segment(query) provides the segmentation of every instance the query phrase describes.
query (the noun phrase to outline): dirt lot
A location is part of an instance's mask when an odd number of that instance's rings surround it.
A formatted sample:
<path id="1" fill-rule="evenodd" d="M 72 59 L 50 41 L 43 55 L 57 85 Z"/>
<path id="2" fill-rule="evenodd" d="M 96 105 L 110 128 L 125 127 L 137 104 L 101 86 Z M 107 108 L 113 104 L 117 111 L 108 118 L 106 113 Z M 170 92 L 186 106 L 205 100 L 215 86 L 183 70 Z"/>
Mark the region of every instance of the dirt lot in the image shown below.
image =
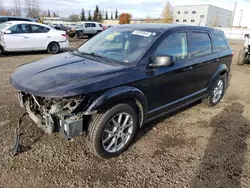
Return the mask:
<path id="1" fill-rule="evenodd" d="M 87 148 L 84 138 L 78 137 L 72 141 L 68 142 L 64 140 L 56 133 L 51 136 L 45 135 L 39 130 L 31 120 L 25 118 L 25 137 L 24 141 L 27 151 L 16 157 L 12 157 L 10 150 L 13 144 L 13 132 L 19 116 L 25 111 L 19 107 L 15 91 L 9 83 L 10 74 L 21 64 L 46 57 L 47 53 L 29 53 L 27 54 L 14 54 L 4 57 L 0 57 L 0 153 L 0 187 L 37 187 L 51 187 L 55 188 L 70 187 L 168 187 L 184 188 L 188 187 L 201 188 L 242 188 L 250 187 L 250 84 L 250 66 L 238 67 L 234 59 L 232 67 L 232 75 L 231 84 L 220 104 L 213 108 L 208 108 L 199 103 L 191 106 L 182 111 L 154 122 L 141 129 L 130 149 L 120 156 L 109 160 L 99 159 L 92 155 Z M 235 52 L 235 59 L 237 58 L 240 45 L 235 42 L 230 43 Z M 72 42 L 72 47 L 78 46 L 80 42 Z"/>

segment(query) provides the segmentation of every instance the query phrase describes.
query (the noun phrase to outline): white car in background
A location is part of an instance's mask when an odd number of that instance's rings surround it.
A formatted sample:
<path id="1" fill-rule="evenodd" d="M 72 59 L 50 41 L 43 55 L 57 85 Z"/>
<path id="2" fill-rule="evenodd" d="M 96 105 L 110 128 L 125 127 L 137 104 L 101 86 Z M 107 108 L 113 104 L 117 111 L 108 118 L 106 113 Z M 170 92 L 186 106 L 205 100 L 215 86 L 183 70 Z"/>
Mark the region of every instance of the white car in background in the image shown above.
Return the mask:
<path id="1" fill-rule="evenodd" d="M 49 54 L 54 54 L 58 53 L 61 49 L 68 48 L 69 45 L 68 38 L 65 31 L 59 31 L 47 26 L 43 24 L 24 21 L 10 21 L 12 22 L 7 22 L 0 24 L 0 53 L 11 52 L 37 51 L 47 50 Z"/>

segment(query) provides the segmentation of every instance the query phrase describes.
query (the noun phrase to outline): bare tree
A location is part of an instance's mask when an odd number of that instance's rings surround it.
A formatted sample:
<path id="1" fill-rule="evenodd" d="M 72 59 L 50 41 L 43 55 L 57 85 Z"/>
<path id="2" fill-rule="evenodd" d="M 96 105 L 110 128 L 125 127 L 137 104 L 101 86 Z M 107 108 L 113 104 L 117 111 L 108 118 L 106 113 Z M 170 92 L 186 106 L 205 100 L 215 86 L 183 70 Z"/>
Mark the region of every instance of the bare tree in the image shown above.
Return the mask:
<path id="1" fill-rule="evenodd" d="M 11 15 L 18 16 L 22 16 L 21 5 L 21 4 L 20 0 L 15 0 L 14 3 L 14 7 L 10 9 L 9 10 L 11 14 Z"/>
<path id="2" fill-rule="evenodd" d="M 40 8 L 38 0 L 25 0 L 25 4 L 26 8 L 25 9 L 27 14 L 27 18 L 28 17 L 34 18 L 39 16 L 41 12 L 41 8 Z"/>
<path id="3" fill-rule="evenodd" d="M 173 23 L 173 6 L 169 3 L 171 2 L 167 2 L 163 10 L 162 14 L 162 18 L 164 23 Z"/>
<path id="4" fill-rule="evenodd" d="M 69 20 L 72 22 L 75 22 L 80 21 L 79 15 L 77 14 L 72 14 L 69 16 Z"/>

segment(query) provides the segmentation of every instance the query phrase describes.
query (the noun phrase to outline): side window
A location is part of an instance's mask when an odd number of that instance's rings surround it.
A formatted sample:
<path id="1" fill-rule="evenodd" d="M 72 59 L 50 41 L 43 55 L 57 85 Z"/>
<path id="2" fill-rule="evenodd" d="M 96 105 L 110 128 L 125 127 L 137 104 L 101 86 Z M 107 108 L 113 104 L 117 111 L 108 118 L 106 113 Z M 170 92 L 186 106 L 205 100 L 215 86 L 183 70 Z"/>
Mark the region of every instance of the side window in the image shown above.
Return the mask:
<path id="1" fill-rule="evenodd" d="M 30 26 L 27 24 L 17 24 L 19 25 L 15 25 L 8 29 L 9 30 L 10 30 L 12 34 L 19 34 L 26 33 L 30 33 Z"/>
<path id="2" fill-rule="evenodd" d="M 31 25 L 32 31 L 34 33 L 47 33 L 50 29 L 49 28 L 38 25 Z"/>
<path id="3" fill-rule="evenodd" d="M 212 46 L 210 38 L 208 34 L 209 33 L 195 32 L 191 32 L 189 36 L 190 54 L 191 57 L 198 57 L 212 53 Z"/>
<path id="4" fill-rule="evenodd" d="M 8 19 L 6 18 L 0 18 L 0 23 L 3 23 L 8 21 Z"/>
<path id="5" fill-rule="evenodd" d="M 228 46 L 224 39 L 221 35 L 217 34 L 211 34 L 211 36 L 213 40 L 213 50 L 214 52 L 218 52 L 226 50 L 228 50 Z"/>
<path id="6" fill-rule="evenodd" d="M 187 46 L 187 38 L 186 33 L 177 33 L 167 36 L 163 41 L 158 47 L 156 50 L 155 55 L 170 55 L 174 56 L 177 60 L 182 60 L 187 58 L 188 57 Z"/>
<path id="7" fill-rule="evenodd" d="M 91 27 L 96 27 L 96 25 L 97 24 L 93 23 L 92 22 Z"/>

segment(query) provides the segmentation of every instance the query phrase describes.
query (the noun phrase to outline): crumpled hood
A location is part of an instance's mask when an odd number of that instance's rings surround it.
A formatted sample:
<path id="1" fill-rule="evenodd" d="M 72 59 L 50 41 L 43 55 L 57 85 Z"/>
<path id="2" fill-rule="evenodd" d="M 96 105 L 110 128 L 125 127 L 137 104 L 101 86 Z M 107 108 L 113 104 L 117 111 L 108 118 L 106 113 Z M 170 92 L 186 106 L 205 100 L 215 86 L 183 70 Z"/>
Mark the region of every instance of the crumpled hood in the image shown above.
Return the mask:
<path id="1" fill-rule="evenodd" d="M 105 81 L 109 81 L 111 84 L 111 79 L 123 74 L 127 70 L 130 68 L 120 66 L 116 66 L 111 64 L 107 64 L 88 59 L 78 56 L 72 54 L 68 52 L 53 56 L 34 62 L 22 65 L 23 66 L 18 67 L 12 75 L 10 80 L 12 85 L 19 90 L 32 94 L 40 96 L 48 96 L 52 97 L 65 96 L 72 96 L 91 92 L 102 89 L 106 89 L 101 87 L 101 82 Z"/>

